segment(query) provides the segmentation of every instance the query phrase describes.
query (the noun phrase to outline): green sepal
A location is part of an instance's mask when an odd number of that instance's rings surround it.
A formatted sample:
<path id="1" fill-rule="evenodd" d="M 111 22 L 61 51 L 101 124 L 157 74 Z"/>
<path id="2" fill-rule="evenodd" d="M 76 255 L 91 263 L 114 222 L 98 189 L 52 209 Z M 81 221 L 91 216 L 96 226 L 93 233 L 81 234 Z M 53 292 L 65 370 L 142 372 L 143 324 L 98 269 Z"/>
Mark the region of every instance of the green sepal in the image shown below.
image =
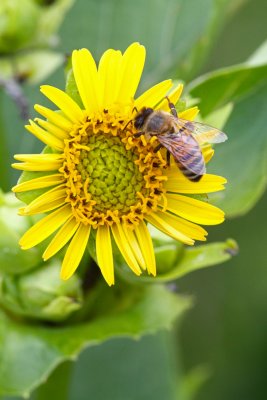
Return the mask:
<path id="1" fill-rule="evenodd" d="M 83 105 L 81 98 L 79 94 L 76 82 L 74 76 L 72 68 L 71 67 L 67 73 L 66 79 L 66 83 L 65 90 L 68 95 L 83 109 L 84 108 Z"/>

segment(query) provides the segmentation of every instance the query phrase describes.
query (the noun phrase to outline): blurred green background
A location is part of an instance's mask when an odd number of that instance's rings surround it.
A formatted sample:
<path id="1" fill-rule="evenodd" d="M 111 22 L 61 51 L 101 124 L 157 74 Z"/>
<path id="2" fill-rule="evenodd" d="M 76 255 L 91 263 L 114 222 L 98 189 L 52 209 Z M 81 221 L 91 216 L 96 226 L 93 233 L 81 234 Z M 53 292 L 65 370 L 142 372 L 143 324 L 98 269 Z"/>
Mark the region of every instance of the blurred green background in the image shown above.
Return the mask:
<path id="1" fill-rule="evenodd" d="M 187 293 L 193 293 L 196 299 L 195 307 L 186 316 L 181 332 L 182 351 L 184 363 L 188 369 L 199 363 L 207 363 L 212 368 L 210 377 L 197 396 L 197 400 L 249 400 L 253 399 L 262 400 L 267 398 L 266 380 L 267 362 L 267 257 L 265 252 L 267 240 L 267 228 L 266 224 L 267 216 L 267 195 L 265 194 L 257 204 L 253 210 L 243 217 L 228 221 L 222 226 L 214 228 L 209 235 L 209 240 L 217 240 L 223 236 L 235 238 L 239 244 L 240 252 L 239 256 L 231 260 L 226 264 L 210 270 L 205 270 L 189 276 L 180 283 L 180 290 Z M 248 58 L 267 37 L 267 3 L 263 0 L 247 1 L 225 25 L 203 69 L 205 71 L 242 62 Z M 250 116 L 244 115 L 248 120 L 253 125 L 253 108 Z M 245 160 L 237 154 L 241 158 L 240 168 Z M 235 173 L 239 176 L 239 169 Z"/>
<path id="2" fill-rule="evenodd" d="M 184 393 L 181 374 L 187 374 L 199 365 L 204 365 L 203 380 L 207 378 L 195 398 L 199 400 L 263 400 L 267 398 L 266 380 L 267 362 L 267 264 L 266 253 L 267 233 L 266 194 L 247 215 L 227 222 L 223 225 L 209 230 L 209 241 L 221 240 L 228 237 L 234 237 L 240 245 L 240 254 L 231 261 L 218 267 L 197 272 L 179 281 L 178 286 L 179 292 L 193 295 L 196 305 L 187 313 L 179 330 L 174 333 L 154 335 L 135 342 L 127 339 L 117 339 L 106 343 L 102 346 L 86 350 L 80 357 L 77 365 L 66 365 L 58 369 L 50 380 L 52 392 L 42 391 L 35 395 L 36 399 L 61 399 L 56 396 L 57 388 L 64 384 L 67 368 L 75 368 L 71 386 L 71 399 L 118 400 L 189 400 L 190 396 Z M 213 24 L 221 28 L 215 36 L 215 41 L 206 47 L 205 52 L 210 51 L 206 61 L 194 71 L 180 61 L 180 76 L 189 81 L 204 72 L 245 61 L 267 38 L 267 0 L 234 1 L 233 9 L 226 16 L 219 13 Z M 59 49 L 68 53 L 74 48 L 84 47 L 92 48 L 97 57 L 109 46 L 118 46 L 116 35 L 108 34 L 107 23 L 119 25 L 123 12 L 118 17 L 107 1 L 93 1 L 77 0 L 64 22 L 59 33 L 61 40 Z M 12 101 L 4 97 L 2 113 L 10 116 L 6 124 L 10 153 L 7 157 L 11 163 L 11 153 L 30 152 L 39 148 L 29 135 L 24 134 L 17 110 Z M 148 24 L 160 25 L 160 17 L 147 21 L 142 13 L 142 2 L 135 0 L 135 6 L 139 13 L 131 25 L 131 33 L 124 37 L 123 27 L 129 17 L 122 23 L 122 30 L 117 29 L 122 47 L 139 38 L 140 30 L 150 43 Z M 64 77 L 60 69 L 45 81 L 63 88 Z M 40 102 L 39 90 L 34 86 L 25 89 L 31 103 Z M 146 68 L 146 85 L 156 79 L 151 71 L 155 60 L 151 59 L 152 51 L 147 53 L 151 63 Z M 211 12 L 211 1 L 202 2 L 199 21 L 191 21 L 196 24 Z M 180 32 L 180 48 L 184 38 L 191 38 L 190 25 L 187 31 Z M 21 124 L 20 141 L 14 140 L 13 133 L 17 128 Z M 171 1 L 167 13 L 170 19 L 177 2 Z M 106 16 L 91 23 L 90 14 Z M 253 124 L 253 108 L 250 116 L 244 115 L 249 124 Z M 124 10 L 125 2 L 117 0 L 116 6 Z M 5 189 L 10 188 L 10 181 L 1 181 Z M 157 74 L 157 80 L 161 79 L 165 65 Z M 201 372 L 195 379 L 196 387 L 201 378 Z M 18 174 L 12 171 L 13 184 Z M 242 169 L 242 155 L 237 154 Z M 168 46 L 168 34 L 164 42 L 163 46 Z M 147 1 L 148 5 L 153 7 L 153 1 Z M 202 63 L 196 55 L 196 63 Z M 190 3 L 183 1 L 183 7 Z M 192 44 L 197 39 L 192 36 Z M 199 3 L 195 1 L 196 9 Z"/>

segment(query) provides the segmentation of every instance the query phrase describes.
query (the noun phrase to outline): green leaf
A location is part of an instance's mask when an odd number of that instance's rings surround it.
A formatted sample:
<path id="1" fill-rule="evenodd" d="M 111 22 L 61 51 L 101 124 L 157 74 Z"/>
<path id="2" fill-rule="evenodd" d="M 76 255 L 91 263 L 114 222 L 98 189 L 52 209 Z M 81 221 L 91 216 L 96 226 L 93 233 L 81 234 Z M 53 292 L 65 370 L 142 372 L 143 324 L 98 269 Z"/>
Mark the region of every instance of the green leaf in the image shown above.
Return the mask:
<path id="1" fill-rule="evenodd" d="M 147 283 L 170 282 L 199 269 L 205 268 L 219 264 L 229 260 L 232 256 L 237 254 L 238 250 L 237 242 L 229 238 L 226 242 L 220 242 L 203 245 L 192 247 L 186 247 L 179 245 L 174 241 L 170 240 L 168 244 L 159 245 L 155 247 L 155 251 L 158 273 L 156 277 L 146 276 L 148 275 L 135 276 L 124 263 L 122 259 L 118 255 L 116 259 L 120 265 L 120 269 L 118 271 L 121 277 L 127 281 L 139 283 Z"/>
<path id="2" fill-rule="evenodd" d="M 190 299 L 172 293 L 160 285 L 153 285 L 142 289 L 128 286 L 125 291 L 121 292 L 121 286 L 111 288 L 103 287 L 100 298 L 96 303 L 102 303 L 102 307 L 108 308 L 107 303 L 103 300 L 102 293 L 113 297 L 115 302 L 113 311 L 106 310 L 106 314 L 102 313 L 86 322 L 65 326 L 47 326 L 20 322 L 10 319 L 4 312 L 0 312 L 0 395 L 12 396 L 16 395 L 27 396 L 33 389 L 46 380 L 48 376 L 55 367 L 66 360 L 74 360 L 82 349 L 86 347 L 98 345 L 111 338 L 120 336 L 137 338 L 146 333 L 154 332 L 160 329 L 166 329 L 171 327 L 175 319 L 183 314 L 190 304 Z"/>
<path id="3" fill-rule="evenodd" d="M 233 217 L 245 214 L 252 208 L 266 190 L 267 180 L 267 116 L 265 106 L 267 99 L 267 81 L 264 85 L 258 88 L 250 95 L 237 102 L 234 106 L 232 113 L 224 129 L 230 139 L 216 150 L 216 156 L 211 164 L 211 168 L 228 179 L 228 183 L 224 192 L 218 193 L 214 199 L 219 207 L 223 208 L 228 216 Z"/>
<path id="4" fill-rule="evenodd" d="M 163 277 L 162 280 L 171 280 L 179 278 L 192 272 L 200 269 L 210 267 L 224 262 L 229 260 L 230 258 L 238 253 L 238 247 L 235 241 L 229 238 L 226 242 L 210 243 L 212 244 L 202 245 L 190 248 L 186 248 L 184 253 L 182 257 L 175 268 Z"/>
<path id="5" fill-rule="evenodd" d="M 263 64 L 267 58 L 267 48 L 265 43 L 246 64 L 222 69 L 205 75 L 192 83 L 188 88 L 190 95 L 199 99 L 199 107 L 206 122 L 216 126 L 216 121 L 220 122 L 220 118 L 228 107 L 228 119 L 223 129 L 228 134 L 228 141 L 217 147 L 215 156 L 209 166 L 209 170 L 224 176 L 229 180 L 225 191 L 210 196 L 218 206 L 224 209 L 228 217 L 243 215 L 251 209 L 265 191 L 267 183 L 267 115 L 264 105 L 267 101 L 267 64 Z M 221 119 L 225 122 L 225 118 Z"/>
<path id="6" fill-rule="evenodd" d="M 261 45 L 249 58 L 247 62 L 250 65 L 257 65 L 266 64 L 267 62 L 267 40 L 261 44 Z"/>
<path id="7" fill-rule="evenodd" d="M 216 34 L 222 25 L 228 8 L 233 2 L 226 0 L 186 0 L 170 0 L 162 1 L 146 0 L 127 1 L 109 0 L 92 0 L 88 2 L 77 2 L 72 10 L 72 18 L 80 21 L 76 26 L 65 24 L 62 29 L 62 35 L 68 37 L 68 41 L 65 45 L 66 50 L 84 47 L 89 48 L 98 60 L 102 54 L 108 47 L 124 50 L 131 42 L 138 41 L 146 46 L 148 55 L 146 63 L 145 78 L 147 86 L 161 79 L 166 79 L 170 73 L 174 76 L 184 79 L 195 74 L 201 67 L 210 47 L 216 38 Z"/>
<path id="8" fill-rule="evenodd" d="M 209 366 L 205 365 L 198 365 L 188 372 L 183 378 L 181 387 L 178 387 L 178 391 L 179 395 L 182 391 L 182 399 L 185 400 L 192 400 L 196 399 L 199 392 L 199 391 L 211 376 L 211 371 Z"/>
<path id="9" fill-rule="evenodd" d="M 190 84 L 186 88 L 190 95 L 198 99 L 202 117 L 205 117 L 212 112 L 224 106 L 230 102 L 236 102 L 253 92 L 267 81 L 267 65 L 257 65 L 251 66 L 247 63 L 245 64 L 233 66 L 217 70 L 199 77 Z"/>

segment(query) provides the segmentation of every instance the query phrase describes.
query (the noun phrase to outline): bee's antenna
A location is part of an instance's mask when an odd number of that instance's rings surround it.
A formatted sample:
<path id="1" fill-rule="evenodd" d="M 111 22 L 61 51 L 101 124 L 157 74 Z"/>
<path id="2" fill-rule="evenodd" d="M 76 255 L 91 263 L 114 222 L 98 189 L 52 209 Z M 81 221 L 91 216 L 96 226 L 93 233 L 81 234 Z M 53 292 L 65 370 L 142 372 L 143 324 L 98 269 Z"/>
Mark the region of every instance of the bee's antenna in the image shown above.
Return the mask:
<path id="1" fill-rule="evenodd" d="M 132 121 L 133 120 L 129 120 L 123 129 L 123 132 L 127 127 Z M 132 110 L 132 113 L 134 111 L 138 112 L 138 110 L 135 105 Z"/>
<path id="2" fill-rule="evenodd" d="M 168 96 L 166 96 L 166 97 L 168 104 L 168 105 L 170 109 L 171 114 L 177 118 L 178 118 L 177 110 L 176 110 L 175 106 L 170 100 Z"/>
<path id="3" fill-rule="evenodd" d="M 127 127 L 130 123 L 132 123 L 133 120 L 129 120 L 125 126 L 122 131 L 125 131 Z"/>

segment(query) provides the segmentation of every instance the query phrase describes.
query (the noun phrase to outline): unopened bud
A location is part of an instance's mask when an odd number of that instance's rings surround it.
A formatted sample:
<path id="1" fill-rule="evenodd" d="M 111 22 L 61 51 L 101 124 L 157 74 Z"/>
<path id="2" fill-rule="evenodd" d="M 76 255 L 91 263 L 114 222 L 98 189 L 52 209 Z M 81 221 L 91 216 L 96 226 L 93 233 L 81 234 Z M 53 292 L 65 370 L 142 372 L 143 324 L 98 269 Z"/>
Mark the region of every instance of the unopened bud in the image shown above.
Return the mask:
<path id="1" fill-rule="evenodd" d="M 36 30 L 38 26 L 38 18 L 39 10 L 37 4 L 32 0 L 1 0 L 0 5 L 0 18 L 1 22 L 0 27 L 0 53 L 7 53 L 14 52 L 26 46 L 31 43 L 35 35 Z"/>
<path id="2" fill-rule="evenodd" d="M 79 278 L 75 275 L 71 277 L 68 281 L 63 281 L 59 278 L 60 274 L 61 262 L 55 259 L 51 262 L 26 274 L 18 276 L 3 275 L 0 278 L 0 302 L 7 310 L 16 314 L 22 316 L 51 321 L 61 321 L 67 318 L 72 313 L 80 308 L 82 303 L 82 297 L 81 284 Z"/>
<path id="3" fill-rule="evenodd" d="M 40 248 L 35 247 L 26 252 L 19 247 L 19 240 L 22 235 L 32 224 L 31 218 L 22 218 L 18 215 L 17 210 L 21 205 L 20 201 L 15 198 L 14 194 L 0 194 L 0 273 L 20 274 L 31 269 L 39 264 L 41 260 L 41 252 Z"/>

